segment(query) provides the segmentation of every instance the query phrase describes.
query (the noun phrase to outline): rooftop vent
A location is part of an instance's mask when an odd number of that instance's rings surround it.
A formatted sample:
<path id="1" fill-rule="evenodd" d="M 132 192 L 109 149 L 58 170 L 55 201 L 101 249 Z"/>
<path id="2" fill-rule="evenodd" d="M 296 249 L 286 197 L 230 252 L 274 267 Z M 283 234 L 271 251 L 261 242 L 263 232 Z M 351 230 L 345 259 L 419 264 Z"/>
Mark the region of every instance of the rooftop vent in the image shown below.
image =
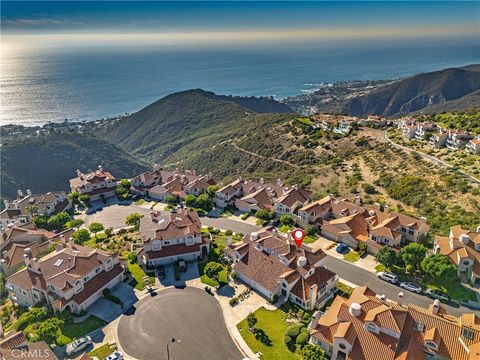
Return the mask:
<path id="1" fill-rule="evenodd" d="M 352 303 L 349 308 L 349 312 L 352 316 L 359 317 L 361 314 L 361 305 L 358 303 Z"/>
<path id="2" fill-rule="evenodd" d="M 62 259 L 57 259 L 55 263 L 54 262 L 54 266 L 59 267 L 61 266 L 64 260 Z"/>

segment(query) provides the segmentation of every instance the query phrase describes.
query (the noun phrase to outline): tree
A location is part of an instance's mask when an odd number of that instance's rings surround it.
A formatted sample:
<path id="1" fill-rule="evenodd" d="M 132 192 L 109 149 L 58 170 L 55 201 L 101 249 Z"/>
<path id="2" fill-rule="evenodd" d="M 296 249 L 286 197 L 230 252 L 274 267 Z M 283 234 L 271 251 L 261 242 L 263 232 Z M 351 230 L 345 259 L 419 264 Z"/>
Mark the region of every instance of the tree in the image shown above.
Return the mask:
<path id="1" fill-rule="evenodd" d="M 79 201 L 83 203 L 85 206 L 89 207 L 90 205 L 90 196 L 87 194 L 82 194 L 80 195 L 79 196 Z"/>
<path id="2" fill-rule="evenodd" d="M 202 194 L 197 198 L 196 203 L 197 207 L 198 207 L 206 211 L 207 211 L 211 210 L 212 206 L 212 201 L 210 197 L 206 194 Z"/>
<path id="3" fill-rule="evenodd" d="M 275 218 L 275 214 L 273 212 L 269 212 L 266 210 L 258 210 L 255 215 L 257 218 L 265 221 L 269 221 L 274 219 Z"/>
<path id="4" fill-rule="evenodd" d="M 366 183 L 365 182 L 362 186 L 365 193 L 370 194 L 376 194 L 377 192 L 374 186 L 370 184 Z"/>
<path id="5" fill-rule="evenodd" d="M 84 224 L 84 221 L 80 219 L 72 219 L 66 223 L 66 228 L 75 228 L 79 229 L 82 224 Z"/>
<path id="6" fill-rule="evenodd" d="M 86 229 L 79 229 L 79 230 L 73 233 L 72 236 L 72 237 L 76 243 L 81 244 L 90 239 L 90 234 L 88 230 Z"/>
<path id="7" fill-rule="evenodd" d="M 130 189 L 131 185 L 130 181 L 127 179 L 121 179 L 119 183 L 119 186 L 125 188 Z"/>
<path id="8" fill-rule="evenodd" d="M 107 237 L 110 237 L 113 233 L 113 228 L 109 227 L 110 228 L 105 228 L 104 232 Z"/>
<path id="9" fill-rule="evenodd" d="M 27 213 L 31 215 L 32 217 L 36 215 L 37 215 L 38 211 L 38 206 L 35 204 L 28 204 L 25 209 Z"/>
<path id="10" fill-rule="evenodd" d="M 217 185 L 211 185 L 207 187 L 206 193 L 209 197 L 213 198 L 215 194 L 219 189 L 219 186 Z"/>
<path id="11" fill-rule="evenodd" d="M 324 350 L 320 347 L 312 344 L 306 344 L 303 348 L 301 353 L 302 355 L 303 360 L 324 360 L 326 359 Z"/>
<path id="12" fill-rule="evenodd" d="M 67 222 L 71 220 L 69 214 L 65 212 L 61 212 L 48 218 L 47 223 L 47 230 L 61 230 L 65 229 L 65 226 Z"/>
<path id="13" fill-rule="evenodd" d="M 79 198 L 80 194 L 77 192 L 71 192 L 68 196 L 69 200 L 71 201 L 73 205 L 78 205 L 80 201 Z"/>
<path id="14" fill-rule="evenodd" d="M 57 334 L 60 328 L 63 324 L 64 322 L 58 318 L 54 317 L 51 317 L 42 322 L 39 326 L 37 332 L 41 339 L 42 339 L 48 343 L 52 343 L 56 337 Z"/>
<path id="15" fill-rule="evenodd" d="M 427 251 L 423 245 L 415 243 L 410 243 L 401 249 L 401 257 L 405 265 L 412 269 L 419 269 L 421 261 L 425 258 Z"/>
<path id="16" fill-rule="evenodd" d="M 121 179 L 116 189 L 116 194 L 122 196 L 124 196 L 130 193 L 131 184 L 129 180 L 127 179 Z"/>
<path id="17" fill-rule="evenodd" d="M 184 199 L 187 206 L 194 207 L 196 204 L 197 199 L 195 195 L 191 194 L 187 194 Z"/>
<path id="18" fill-rule="evenodd" d="M 292 217 L 288 215 L 283 215 L 281 216 L 280 217 L 280 223 L 283 225 L 292 226 L 294 223 L 294 221 Z"/>
<path id="19" fill-rule="evenodd" d="M 103 224 L 96 222 L 94 222 L 89 225 L 89 230 L 94 233 L 95 238 L 96 238 L 97 232 L 104 230 L 104 228 Z"/>
<path id="20" fill-rule="evenodd" d="M 257 319 L 255 315 L 256 314 L 250 313 L 247 315 L 247 319 L 248 329 L 250 332 L 254 332 L 255 327 L 257 322 Z"/>
<path id="21" fill-rule="evenodd" d="M 42 216 L 35 216 L 32 220 L 32 221 L 36 228 L 40 229 L 47 229 L 48 227 L 48 216 L 44 215 L 40 215 Z"/>
<path id="22" fill-rule="evenodd" d="M 140 219 L 144 217 L 145 216 L 139 213 L 133 213 L 128 215 L 127 216 L 125 222 L 126 225 L 135 227 L 135 229 L 138 229 L 140 224 Z"/>
<path id="23" fill-rule="evenodd" d="M 167 196 L 166 196 L 164 201 L 168 204 L 170 205 L 174 205 L 177 204 L 178 201 L 177 200 L 174 196 L 170 195 L 169 195 Z"/>
<path id="24" fill-rule="evenodd" d="M 223 270 L 223 266 L 220 263 L 212 261 L 208 263 L 207 264 L 204 269 L 204 273 L 210 278 L 217 278 L 219 273 Z"/>
<path id="25" fill-rule="evenodd" d="M 457 276 L 457 267 L 451 263 L 449 258 L 447 256 L 440 254 L 431 254 L 423 259 L 421 262 L 421 269 L 427 274 L 438 280 L 443 280 L 450 281 Z"/>
<path id="26" fill-rule="evenodd" d="M 307 226 L 306 226 L 305 230 L 305 234 L 309 236 L 314 236 L 316 234 L 317 230 L 314 226 L 309 225 Z"/>
<path id="27" fill-rule="evenodd" d="M 376 254 L 375 255 L 375 260 L 379 263 L 383 265 L 387 268 L 390 268 L 397 263 L 398 258 L 397 254 L 392 248 L 388 246 L 383 246 L 385 247 L 380 248 Z"/>

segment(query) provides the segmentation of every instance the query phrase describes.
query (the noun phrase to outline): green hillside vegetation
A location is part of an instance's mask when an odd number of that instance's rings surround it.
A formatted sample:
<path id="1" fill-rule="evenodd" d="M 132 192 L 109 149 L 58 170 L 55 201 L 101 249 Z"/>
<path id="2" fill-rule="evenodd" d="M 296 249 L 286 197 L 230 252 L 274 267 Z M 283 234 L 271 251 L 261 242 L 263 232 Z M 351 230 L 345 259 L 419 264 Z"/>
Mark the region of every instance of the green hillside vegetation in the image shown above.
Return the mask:
<path id="1" fill-rule="evenodd" d="M 97 169 L 100 163 L 116 177 L 129 177 L 133 174 L 138 173 L 148 168 L 146 164 L 129 155 L 115 146 L 92 135 L 84 135 L 77 133 L 63 133 L 44 135 L 2 143 L 1 156 L 1 196 L 7 198 L 15 197 L 17 189 L 30 189 L 34 192 L 42 193 L 50 191 L 69 190 L 69 179 L 76 176 L 76 170 L 79 169 L 84 172 Z"/>
<path id="2" fill-rule="evenodd" d="M 472 134 L 480 134 L 480 109 L 476 109 L 468 111 L 448 112 L 444 112 L 436 114 L 425 115 L 420 118 L 421 121 L 432 121 L 438 123 L 439 125 L 448 129 L 455 129 L 464 130 Z"/>

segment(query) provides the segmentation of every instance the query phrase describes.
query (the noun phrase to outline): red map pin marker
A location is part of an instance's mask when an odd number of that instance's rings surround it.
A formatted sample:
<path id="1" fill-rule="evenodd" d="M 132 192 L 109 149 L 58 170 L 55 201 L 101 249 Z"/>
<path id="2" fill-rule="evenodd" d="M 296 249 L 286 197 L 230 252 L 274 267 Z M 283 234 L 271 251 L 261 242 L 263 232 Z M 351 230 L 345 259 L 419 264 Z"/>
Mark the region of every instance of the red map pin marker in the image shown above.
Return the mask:
<path id="1" fill-rule="evenodd" d="M 305 233 L 303 229 L 297 228 L 292 231 L 292 236 L 296 243 L 299 249 L 305 237 Z"/>

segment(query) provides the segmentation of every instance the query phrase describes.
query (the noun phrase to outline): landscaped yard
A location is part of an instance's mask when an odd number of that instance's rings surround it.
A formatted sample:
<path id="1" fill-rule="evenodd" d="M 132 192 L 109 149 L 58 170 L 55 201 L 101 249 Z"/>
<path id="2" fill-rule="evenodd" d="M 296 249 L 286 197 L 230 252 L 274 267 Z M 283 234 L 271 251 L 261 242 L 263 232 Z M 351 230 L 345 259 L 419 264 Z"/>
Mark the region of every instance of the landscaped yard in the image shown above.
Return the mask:
<path id="1" fill-rule="evenodd" d="M 454 300 L 458 300 L 467 302 L 469 300 L 477 301 L 476 297 L 476 293 L 472 290 L 463 286 L 458 280 L 454 280 L 450 282 L 445 282 L 439 283 L 433 279 L 427 278 L 425 282 L 424 281 L 424 286 L 427 288 L 437 289 L 448 293 L 450 297 Z"/>
<path id="2" fill-rule="evenodd" d="M 90 316 L 85 320 L 78 323 L 65 323 L 62 327 L 61 331 L 57 334 L 57 338 L 56 340 L 59 345 L 65 345 L 71 342 L 75 339 L 77 339 L 85 335 L 94 330 L 95 330 L 107 324 L 104 321 L 94 316 Z"/>
<path id="3" fill-rule="evenodd" d="M 129 271 L 135 279 L 129 284 L 133 286 L 138 290 L 142 290 L 144 289 L 146 285 L 143 280 L 143 277 L 147 276 L 147 275 L 140 266 L 138 263 L 132 263 L 129 261 L 127 266 Z M 154 275 L 153 277 L 151 273 L 149 275 L 150 284 L 153 284 L 155 281 Z"/>
<path id="4" fill-rule="evenodd" d="M 255 338 L 255 335 L 248 331 L 248 327 L 246 318 L 236 325 L 241 335 L 249 347 L 255 353 L 260 351 L 263 355 L 262 359 L 289 360 L 296 360 L 301 358 L 298 354 L 291 352 L 287 347 L 284 340 L 285 332 L 287 328 L 287 325 L 283 319 L 286 317 L 286 313 L 280 309 L 273 311 L 269 311 L 263 307 L 254 312 L 258 320 L 256 327 L 263 330 L 268 338 L 271 342 L 271 345 L 266 345 Z"/>
<path id="5" fill-rule="evenodd" d="M 348 253 L 343 256 L 343 259 L 347 261 L 352 263 L 357 261 L 360 259 L 361 255 L 361 254 L 353 250 L 350 250 Z"/>
<path id="6" fill-rule="evenodd" d="M 112 353 L 116 350 L 116 346 L 112 346 L 109 344 L 105 344 L 88 353 L 91 357 L 95 357 L 100 360 L 102 360 Z"/>

